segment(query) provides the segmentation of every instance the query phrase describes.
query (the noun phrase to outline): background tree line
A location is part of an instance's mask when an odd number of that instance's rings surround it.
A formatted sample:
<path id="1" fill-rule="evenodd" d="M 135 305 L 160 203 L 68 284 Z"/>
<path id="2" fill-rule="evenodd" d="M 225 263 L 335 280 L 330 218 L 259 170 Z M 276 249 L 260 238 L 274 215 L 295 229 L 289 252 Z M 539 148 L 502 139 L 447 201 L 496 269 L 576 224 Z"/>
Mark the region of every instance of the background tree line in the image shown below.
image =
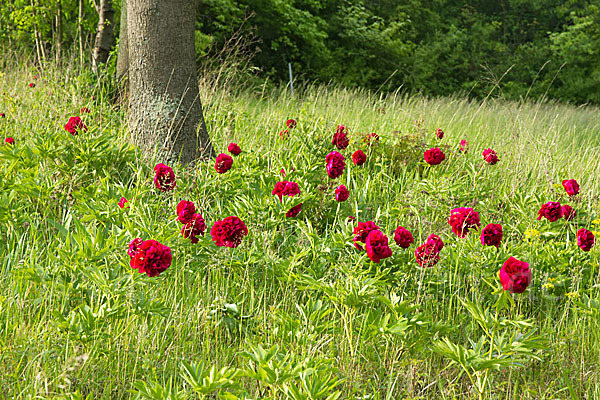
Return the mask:
<path id="1" fill-rule="evenodd" d="M 228 46 L 235 46 L 237 53 L 251 58 L 251 65 L 259 68 L 259 77 L 276 82 L 287 80 L 287 63 L 291 62 L 297 78 L 306 81 L 329 82 L 384 91 L 401 89 L 431 95 L 448 95 L 459 92 L 482 99 L 500 82 L 494 93 L 511 99 L 547 97 L 577 103 L 600 103 L 600 1 L 596 0 L 401 0 L 201 0 L 197 14 L 195 42 L 198 59 L 214 56 Z M 89 60 L 95 36 L 101 0 L 17 0 L 0 3 L 0 44 L 4 49 L 25 51 L 39 62 L 64 56 L 65 49 L 76 49 L 82 59 Z M 114 0 L 114 32 L 118 38 L 121 0 Z"/>

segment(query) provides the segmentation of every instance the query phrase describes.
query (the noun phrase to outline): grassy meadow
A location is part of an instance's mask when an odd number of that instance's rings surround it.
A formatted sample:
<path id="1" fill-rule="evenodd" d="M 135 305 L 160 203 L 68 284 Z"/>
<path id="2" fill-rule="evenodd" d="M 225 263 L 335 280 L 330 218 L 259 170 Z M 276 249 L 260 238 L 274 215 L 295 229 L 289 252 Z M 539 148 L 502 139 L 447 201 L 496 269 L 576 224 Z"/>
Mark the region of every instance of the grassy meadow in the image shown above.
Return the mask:
<path id="1" fill-rule="evenodd" d="M 187 168 L 173 165 L 177 186 L 172 192 L 160 192 L 153 186 L 153 165 L 143 165 L 128 139 L 125 107 L 110 93 L 113 87 L 77 70 L 37 70 L 21 65 L 0 72 L 0 131 L 3 138 L 14 137 L 14 145 L 0 145 L 0 398 L 131 399 L 448 399 L 600 399 L 600 254 L 597 246 L 587 253 L 579 249 L 575 235 L 581 227 L 600 232 L 600 109 L 538 102 L 509 102 L 491 97 L 480 103 L 462 98 L 430 98 L 316 86 L 301 87 L 293 99 L 285 89 L 242 89 L 214 77 L 200 81 L 205 119 L 217 154 L 234 141 L 243 149 L 228 173 L 217 174 L 212 159 Z M 127 251 L 131 239 L 155 239 L 172 248 L 172 265 L 158 277 L 149 277 L 131 268 Z M 499 248 L 481 245 L 479 229 L 459 239 L 446 222 L 452 208 L 472 207 L 481 217 L 481 228 L 490 223 L 502 224 L 504 235 Z M 376 264 L 353 246 L 353 229 L 359 221 L 374 221 L 388 237 L 393 255 Z M 503 292 L 497 273 L 510 256 L 529 263 L 533 278 L 524 294 Z M 175 206 L 182 200 L 193 201 L 207 223 L 207 233 L 196 245 L 182 237 Z M 238 248 L 217 247 L 209 234 L 214 221 L 238 215 L 250 231 Z M 344 174 L 334 181 L 325 172 L 325 156 L 335 149 L 330 140 L 339 123 L 350 131 Z M 446 243 L 435 266 L 423 269 L 415 262 L 415 250 L 433 233 Z M 536 220 L 540 206 L 550 200 L 573 206 L 578 214 L 573 221 Z M 297 182 L 302 194 L 279 201 L 271 190 L 283 179 Z M 414 243 L 406 250 L 395 245 L 393 231 L 401 225 L 414 235 Z M 80 115 L 89 129 L 73 137 L 63 128 L 70 116 Z M 423 162 L 423 151 L 440 146 L 447 158 L 434 167 Z M 560 182 L 575 178 L 581 187 L 581 194 L 569 199 Z M 333 194 L 339 183 L 349 188 L 349 200 L 337 203 Z M 487 147 L 498 152 L 499 163 L 488 166 L 481 156 Z M 352 153 L 360 148 L 367 154 L 367 163 L 359 168 L 352 163 Z M 290 117 L 299 123 L 284 140 L 279 137 Z M 361 136 L 374 131 L 381 137 L 373 146 L 365 145 Z M 297 218 L 285 218 L 286 210 L 302 201 L 303 205 Z M 469 141 L 468 153 L 457 152 L 462 139 Z M 130 208 L 118 208 L 120 197 L 128 198 Z M 436 139 L 435 129 L 444 129 L 444 139 Z"/>

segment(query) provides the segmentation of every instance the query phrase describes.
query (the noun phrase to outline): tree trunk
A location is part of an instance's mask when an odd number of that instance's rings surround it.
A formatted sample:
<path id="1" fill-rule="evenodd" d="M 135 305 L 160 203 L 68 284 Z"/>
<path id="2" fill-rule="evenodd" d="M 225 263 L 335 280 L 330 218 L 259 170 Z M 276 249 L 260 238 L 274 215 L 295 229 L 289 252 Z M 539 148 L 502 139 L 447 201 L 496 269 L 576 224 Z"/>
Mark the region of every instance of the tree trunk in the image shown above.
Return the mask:
<path id="1" fill-rule="evenodd" d="M 36 51 L 38 59 L 38 63 L 40 67 L 44 67 L 45 57 L 41 36 L 37 28 L 37 24 L 34 22 L 33 26 L 34 32 L 34 38 L 36 47 Z M 35 10 L 37 10 L 36 3 L 35 5 L 34 0 L 31 0 L 30 4 L 32 8 L 33 14 L 33 20 L 35 21 L 37 20 Z"/>
<path id="2" fill-rule="evenodd" d="M 127 0 L 122 0 L 121 3 L 120 19 L 119 40 L 118 52 L 117 56 L 116 73 L 117 81 L 120 82 L 127 79 L 128 61 L 127 17 Z"/>
<path id="3" fill-rule="evenodd" d="M 83 33 L 82 29 L 83 11 L 83 0 L 79 0 L 79 5 L 78 22 L 77 27 L 78 27 L 79 49 L 80 63 L 80 67 L 84 66 L 83 65 L 84 58 L 83 53 Z"/>
<path id="4" fill-rule="evenodd" d="M 195 59 L 195 32 L 196 0 L 127 0 L 127 13 L 129 61 L 129 129 L 135 144 L 141 148 L 145 159 L 150 162 L 156 160 L 169 164 L 179 162 L 186 164 L 204 156 L 214 156 L 214 151 L 204 121 L 199 95 Z"/>
<path id="5" fill-rule="evenodd" d="M 92 60 L 92 68 L 94 72 L 97 72 L 99 64 L 107 62 L 112 44 L 113 40 L 114 24 L 114 9 L 112 4 L 112 0 L 101 0 L 97 10 L 99 16 L 95 42 Z"/>
<path id="6" fill-rule="evenodd" d="M 56 25 L 56 39 L 55 41 L 56 59 L 59 63 L 62 55 L 62 11 L 61 0 L 57 1 Z"/>

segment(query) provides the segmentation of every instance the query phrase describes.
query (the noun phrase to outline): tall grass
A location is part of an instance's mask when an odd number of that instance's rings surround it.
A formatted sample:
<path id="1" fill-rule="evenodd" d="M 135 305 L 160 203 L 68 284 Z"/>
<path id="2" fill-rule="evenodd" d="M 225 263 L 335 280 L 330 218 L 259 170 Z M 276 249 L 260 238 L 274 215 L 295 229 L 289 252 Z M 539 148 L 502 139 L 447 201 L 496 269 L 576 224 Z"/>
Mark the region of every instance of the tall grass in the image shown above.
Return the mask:
<path id="1" fill-rule="evenodd" d="M 597 248 L 585 254 L 575 245 L 575 227 L 598 229 L 600 181 L 600 121 L 597 107 L 578 107 L 544 102 L 469 101 L 463 98 L 430 98 L 307 85 L 292 98 L 286 88 L 270 89 L 215 85 L 213 79 L 200 81 L 206 122 L 215 148 L 223 152 L 231 141 L 244 149 L 229 173 L 219 176 L 209 161 L 190 169 L 176 168 L 177 190 L 167 195 L 152 188 L 152 166 L 141 165 L 127 139 L 125 110 L 109 101 L 108 89 L 85 71 L 49 69 L 41 72 L 21 65 L 2 72 L 0 79 L 0 133 L 15 138 L 15 146 L 0 146 L 0 389 L 6 398 L 204 398 L 332 398 L 600 398 L 599 261 Z M 508 321 L 529 321 L 506 330 L 513 335 L 532 330 L 543 339 L 524 362 L 490 367 L 483 390 L 478 390 L 461 366 L 435 349 L 443 337 L 468 349 L 482 337 L 482 328 L 465 305 L 471 302 L 492 313 L 500 294 L 497 272 L 509 255 L 529 262 L 534 275 L 530 288 L 497 314 Z M 433 269 L 420 269 L 414 261 L 414 246 L 405 251 L 393 245 L 394 256 L 376 265 L 352 246 L 353 223 L 346 219 L 351 214 L 359 221 L 374 220 L 391 239 L 398 224 L 412 230 L 417 246 L 432 232 L 443 238 L 442 260 Z M 195 246 L 182 238 L 174 209 L 181 199 L 194 201 L 210 227 L 215 220 L 236 214 L 247 223 L 250 233 L 238 249 L 216 248 L 208 235 Z M 450 208 L 472 206 L 481 214 L 482 224 L 501 223 L 506 234 L 500 249 L 482 248 L 477 232 L 464 239 L 455 238 L 446 222 Z M 134 237 L 153 238 L 173 248 L 172 266 L 158 278 L 147 278 L 130 269 L 127 245 Z M 339 180 L 351 190 L 348 202 L 336 204 L 324 162 L 336 124 L 345 124 L 354 135 L 346 154 L 347 169 Z M 303 210 L 296 220 L 283 218 L 289 203 L 280 204 L 270 193 L 283 168 L 301 185 Z M 574 223 L 535 221 L 540 204 L 553 199 L 575 206 L 579 215 Z M 360 134 L 372 132 L 382 137 L 375 147 L 363 147 L 370 157 L 364 169 L 351 166 L 351 152 L 362 146 Z M 90 130 L 72 138 L 62 126 L 85 105 L 93 112 L 83 116 Z M 436 168 L 422 163 L 422 148 L 441 145 L 449 158 Z M 559 182 L 575 177 L 583 188 L 578 201 L 568 200 Z M 194 376 L 215 366 L 213 388 L 194 389 Z M 495 148 L 501 159 L 496 166 L 485 165 L 480 155 L 485 148 Z M 299 122 L 286 141 L 278 137 L 289 117 Z M 461 138 L 470 142 L 470 151 L 464 156 L 456 151 Z M 121 195 L 131 200 L 129 211 L 116 207 Z M 440 142 L 433 133 L 438 126 L 447 133 Z"/>

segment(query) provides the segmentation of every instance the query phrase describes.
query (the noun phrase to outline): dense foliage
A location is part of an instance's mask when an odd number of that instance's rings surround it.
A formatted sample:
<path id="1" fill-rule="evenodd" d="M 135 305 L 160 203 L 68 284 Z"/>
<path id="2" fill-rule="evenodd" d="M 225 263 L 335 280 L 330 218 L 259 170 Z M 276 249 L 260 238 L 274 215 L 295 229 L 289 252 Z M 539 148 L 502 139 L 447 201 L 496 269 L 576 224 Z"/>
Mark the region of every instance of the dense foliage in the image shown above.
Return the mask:
<path id="1" fill-rule="evenodd" d="M 380 96 L 365 91 L 311 87 L 292 98 L 287 90 L 230 93 L 229 88 L 205 81 L 201 89 L 207 124 L 219 157 L 185 168 L 175 165 L 142 165 L 127 137 L 124 112 L 107 101 L 107 91 L 90 72 L 35 70 L 23 66 L 0 74 L 0 185 L 0 386 L 5 397 L 77 399 L 234 399 L 557 398 L 600 398 L 600 249 L 595 240 L 600 234 L 598 108 L 538 103 L 508 103 L 497 98 L 479 102 L 398 95 Z"/>
<path id="2" fill-rule="evenodd" d="M 292 63 L 297 79 L 307 81 L 333 82 L 352 87 L 358 86 L 376 90 L 393 91 L 399 88 L 428 95 L 449 95 L 460 91 L 473 97 L 483 98 L 490 94 L 511 99 L 549 97 L 577 103 L 600 103 L 600 8 L 595 0 L 502 0 L 498 1 L 434 0 L 421 1 L 369 0 L 201 0 L 199 7 L 196 40 L 198 56 L 219 54 L 224 47 L 252 57 L 252 64 L 260 69 L 260 76 L 276 81 L 288 81 L 288 62 Z M 39 48 L 37 58 L 51 58 L 59 43 L 65 48 L 78 47 L 80 40 L 87 49 L 92 40 L 97 18 L 92 0 L 17 0 L 0 3 L 0 48 L 23 49 L 35 55 L 36 40 Z M 82 19 L 79 27 L 79 2 L 81 2 Z M 118 19 L 119 1 L 114 1 Z"/>

